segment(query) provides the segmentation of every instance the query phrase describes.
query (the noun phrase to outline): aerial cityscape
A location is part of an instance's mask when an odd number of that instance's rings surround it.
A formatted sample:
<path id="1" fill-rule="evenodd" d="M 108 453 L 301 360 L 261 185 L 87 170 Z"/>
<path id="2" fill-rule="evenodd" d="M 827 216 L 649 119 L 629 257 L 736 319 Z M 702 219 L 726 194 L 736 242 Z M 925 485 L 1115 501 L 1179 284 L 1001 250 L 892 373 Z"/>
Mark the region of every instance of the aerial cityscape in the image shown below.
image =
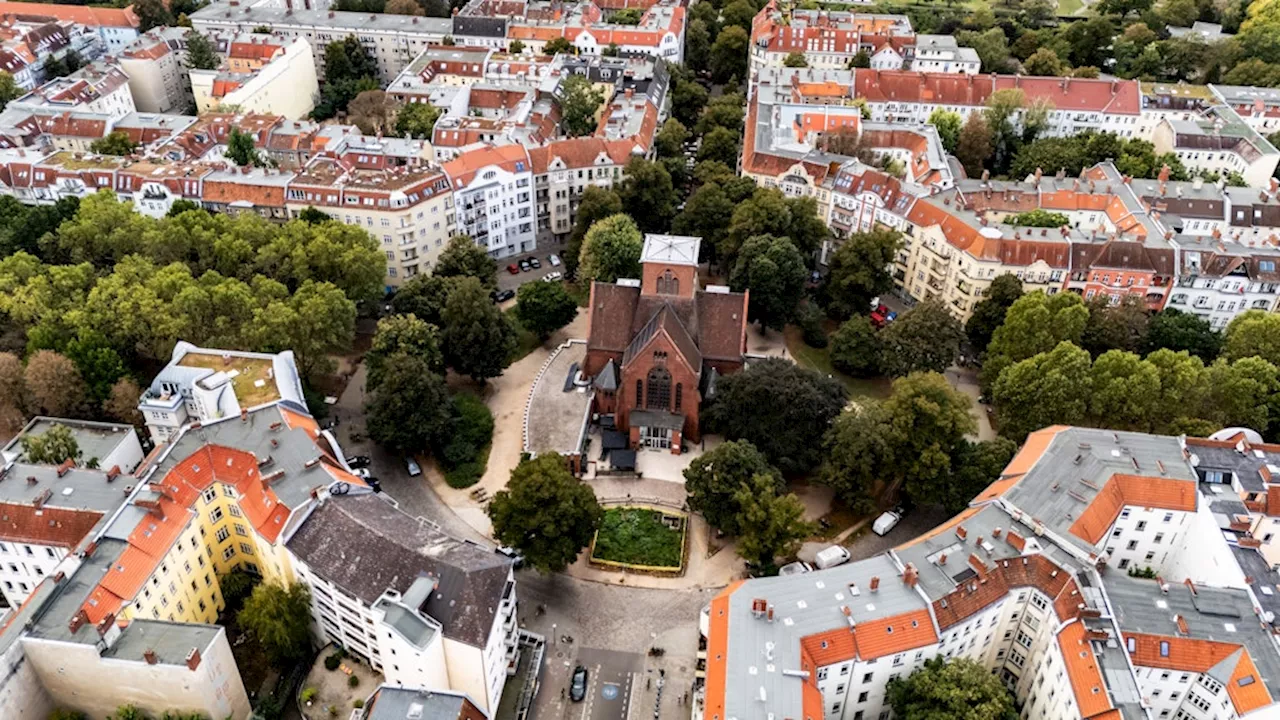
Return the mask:
<path id="1" fill-rule="evenodd" d="M 645 720 L 1139 720 L 1280 719 L 1280 0 L 121 0 L 0 3 L 0 720 Z"/>

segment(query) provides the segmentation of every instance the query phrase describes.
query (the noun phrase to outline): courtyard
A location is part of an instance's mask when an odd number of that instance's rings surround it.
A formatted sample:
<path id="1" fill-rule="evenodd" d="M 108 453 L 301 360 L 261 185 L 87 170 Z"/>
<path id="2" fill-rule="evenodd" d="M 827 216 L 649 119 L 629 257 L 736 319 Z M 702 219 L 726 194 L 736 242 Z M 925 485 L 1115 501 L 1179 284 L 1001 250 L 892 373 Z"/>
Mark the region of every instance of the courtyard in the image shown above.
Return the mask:
<path id="1" fill-rule="evenodd" d="M 319 653 L 302 684 L 298 698 L 301 711 L 308 720 L 321 720 L 326 718 L 349 717 L 353 709 L 363 707 L 366 700 L 383 681 L 383 676 L 366 664 L 330 645 Z"/>

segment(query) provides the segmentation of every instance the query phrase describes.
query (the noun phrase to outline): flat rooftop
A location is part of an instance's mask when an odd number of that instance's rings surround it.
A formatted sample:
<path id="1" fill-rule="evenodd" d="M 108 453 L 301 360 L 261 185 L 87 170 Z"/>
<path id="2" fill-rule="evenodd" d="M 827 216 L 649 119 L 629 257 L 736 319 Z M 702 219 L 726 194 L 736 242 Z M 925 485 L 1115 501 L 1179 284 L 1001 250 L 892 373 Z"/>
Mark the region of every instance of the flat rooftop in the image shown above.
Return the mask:
<path id="1" fill-rule="evenodd" d="M 113 452 L 134 433 L 134 428 L 130 425 L 38 416 L 29 422 L 22 432 L 5 448 L 9 452 L 21 451 L 21 438 L 25 436 L 40 437 L 56 426 L 62 426 L 70 430 L 81 452 L 84 463 L 94 458 L 105 458 Z M 132 468 L 121 468 L 127 472 Z"/>
<path id="2" fill-rule="evenodd" d="M 566 455 L 581 452 L 592 396 L 588 388 L 575 386 L 573 382 L 586 357 L 587 343 L 575 342 L 559 350 L 535 382 L 526 416 L 525 451 L 532 453 L 554 452 Z"/>
<path id="3" fill-rule="evenodd" d="M 188 352 L 176 363 L 180 366 L 206 369 L 231 375 L 231 383 L 241 407 L 252 407 L 280 399 L 276 381 L 273 377 L 273 361 L 269 358 L 248 357 L 237 355 L 228 356 L 196 352 Z M 202 385 L 211 379 L 205 378 L 196 382 Z"/>

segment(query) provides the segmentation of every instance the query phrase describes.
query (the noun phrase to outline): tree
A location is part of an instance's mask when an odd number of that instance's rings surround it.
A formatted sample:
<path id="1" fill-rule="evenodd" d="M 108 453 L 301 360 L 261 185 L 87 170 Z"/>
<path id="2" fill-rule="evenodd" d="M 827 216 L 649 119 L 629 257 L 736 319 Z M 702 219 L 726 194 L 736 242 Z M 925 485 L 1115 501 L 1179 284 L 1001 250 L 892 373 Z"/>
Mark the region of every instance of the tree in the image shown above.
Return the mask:
<path id="1" fill-rule="evenodd" d="M 440 254 L 433 271 L 434 275 L 444 278 L 453 277 L 469 277 L 474 278 L 489 291 L 497 288 L 497 263 L 470 237 L 463 235 L 451 237 L 447 246 Z"/>
<path id="2" fill-rule="evenodd" d="M 135 0 L 132 7 L 139 20 L 139 31 L 144 32 L 156 27 L 169 25 L 173 24 L 173 16 L 163 0 Z"/>
<path id="3" fill-rule="evenodd" d="M 142 390 L 132 378 L 122 377 L 113 384 L 103 405 L 103 412 L 109 417 L 118 422 L 130 424 L 140 428 L 144 423 L 141 413 L 136 409 L 142 394 Z"/>
<path id="4" fill-rule="evenodd" d="M 1020 442 L 1029 433 L 1054 424 L 1078 425 L 1087 422 L 1092 388 L 1091 362 L 1088 352 L 1064 340 L 1051 351 L 1039 354 L 1006 367 L 994 384 L 991 396 L 999 417 L 1001 434 Z"/>
<path id="5" fill-rule="evenodd" d="M 685 57 L 688 64 L 691 68 L 700 71 L 708 69 L 712 41 L 710 32 L 707 23 L 699 17 L 691 20 L 686 31 L 686 38 Z"/>
<path id="6" fill-rule="evenodd" d="M 286 587 L 274 582 L 263 582 L 256 586 L 236 617 L 241 626 L 252 631 L 274 665 L 280 669 L 309 656 L 312 648 L 310 592 L 304 584 L 296 583 Z"/>
<path id="7" fill-rule="evenodd" d="M 657 152 L 660 157 L 673 157 L 683 159 L 684 144 L 689 137 L 689 133 L 683 124 L 675 118 L 668 118 L 655 138 L 654 143 Z"/>
<path id="8" fill-rule="evenodd" d="M 1008 308 L 1023 295 L 1021 280 L 1011 273 L 1005 273 L 994 279 L 986 290 L 983 299 L 976 304 L 970 317 L 965 326 L 965 332 L 973 349 L 977 352 L 985 351 L 995 330 L 1003 324 Z"/>
<path id="9" fill-rule="evenodd" d="M 1092 367 L 1092 384 L 1091 413 L 1096 425 L 1117 429 L 1148 431 L 1159 410 L 1155 404 L 1159 398 L 1161 389 L 1161 376 L 1155 365 L 1139 358 L 1136 354 L 1119 350 L 1110 350 L 1097 357 Z"/>
<path id="10" fill-rule="evenodd" d="M 717 160 L 728 165 L 737 163 L 739 135 L 733 131 L 722 127 L 715 127 L 703 137 L 702 144 L 698 151 L 697 156 L 697 161 Z"/>
<path id="11" fill-rule="evenodd" d="M 225 156 L 241 167 L 252 165 L 258 166 L 262 165 L 262 161 L 255 146 L 253 136 L 233 126 L 228 135 Z"/>
<path id="12" fill-rule="evenodd" d="M 620 213 L 597 221 L 587 233 L 583 241 L 578 270 L 578 278 L 585 284 L 595 281 L 611 283 L 620 278 L 640 278 L 640 258 L 643 247 L 643 237 L 629 215 Z"/>
<path id="13" fill-rule="evenodd" d="M 508 53 L 514 55 L 519 55 L 523 53 L 527 46 L 521 41 L 517 39 L 511 42 L 508 48 Z"/>
<path id="14" fill-rule="evenodd" d="M 441 109 L 429 103 L 415 102 L 401 106 L 396 115 L 395 134 L 402 137 L 407 136 L 417 139 L 431 139 L 434 126 L 441 113 Z"/>
<path id="15" fill-rule="evenodd" d="M 565 268 L 565 275 L 576 276 L 584 238 L 591 227 L 600 220 L 623 212 L 622 200 L 614 189 L 591 185 L 583 192 L 575 218 L 575 224 L 562 257 Z"/>
<path id="16" fill-rule="evenodd" d="M 967 173 L 974 178 L 982 174 L 985 163 L 990 159 L 992 152 L 992 133 L 983 114 L 974 112 L 970 114 L 959 134 L 956 145 L 955 154 Z"/>
<path id="17" fill-rule="evenodd" d="M 965 436 L 976 432 L 977 426 L 970 412 L 972 403 L 968 396 L 952 387 L 943 375 L 934 372 L 913 373 L 894 381 L 892 394 L 883 404 L 885 416 L 885 431 L 894 446 L 894 463 L 885 469 L 895 487 L 901 487 L 915 503 L 926 503 L 933 497 L 946 492 L 952 480 L 952 457 Z"/>
<path id="18" fill-rule="evenodd" d="M 950 482 L 939 484 L 929 499 L 942 505 L 949 512 L 957 513 L 969 506 L 973 499 L 999 477 L 1018 451 L 1018 444 L 1008 438 L 998 437 L 991 440 L 975 443 L 963 438 L 952 452 L 952 473 Z"/>
<path id="19" fill-rule="evenodd" d="M 860 50 L 848 61 L 846 68 L 850 70 L 855 69 L 863 69 L 870 68 L 871 64 L 871 56 L 866 50 Z"/>
<path id="20" fill-rule="evenodd" d="M 313 206 L 308 206 L 298 213 L 297 219 L 303 222 L 314 225 L 334 221 L 334 217 L 324 212 L 317 209 Z"/>
<path id="21" fill-rule="evenodd" d="M 732 131 L 736 134 L 741 134 L 744 121 L 744 98 L 739 94 L 735 92 L 717 97 L 707 103 L 695 126 L 695 132 L 699 135 L 706 135 L 714 128 L 721 127 Z"/>
<path id="22" fill-rule="evenodd" d="M 452 400 L 452 409 L 447 441 L 437 455 L 449 471 L 447 478 L 452 486 L 458 486 L 457 479 L 460 474 L 468 485 L 480 478 L 484 471 L 483 464 L 476 462 L 477 456 L 491 443 L 494 425 L 493 415 L 484 402 L 474 395 L 464 392 L 455 394 Z"/>
<path id="23" fill-rule="evenodd" d="M 821 459 L 821 447 L 812 440 L 822 436 L 847 402 L 846 388 L 837 381 L 779 358 L 771 358 L 749 366 L 741 372 L 721 377 L 715 400 L 704 412 L 708 427 L 732 440 L 744 439 L 754 444 L 779 469 L 788 474 L 802 473 L 816 466 Z M 772 408 L 770 413 L 758 412 L 761 407 Z"/>
<path id="24" fill-rule="evenodd" d="M 937 132 L 945 150 L 950 153 L 956 153 L 963 122 L 960 114 L 939 107 L 933 111 L 928 119 L 928 124 L 933 125 Z"/>
<path id="25" fill-rule="evenodd" d="M 1235 317 L 1227 326 L 1223 346 L 1223 355 L 1229 362 L 1256 355 L 1274 364 L 1280 362 L 1280 315 L 1260 310 L 1249 310 Z"/>
<path id="26" fill-rule="evenodd" d="M 999 678 L 978 662 L 967 658 L 944 659 L 940 656 L 925 661 L 923 667 L 905 678 L 892 678 L 887 685 L 886 698 L 896 717 L 902 720 L 933 720 L 937 718 L 964 718 L 968 720 L 1016 720 L 1017 714 L 1013 696 Z"/>
<path id="27" fill-rule="evenodd" d="M 196 201 L 181 198 L 174 200 L 166 214 L 166 217 L 175 217 L 185 212 L 192 211 L 203 211 L 203 207 Z M 302 211 L 305 215 L 306 210 Z"/>
<path id="28" fill-rule="evenodd" d="M 843 241 L 829 259 L 827 276 L 824 288 L 828 313 L 837 318 L 842 318 L 869 313 L 872 299 L 892 289 L 893 283 L 890 267 L 902 243 L 900 232 L 885 228 L 877 228 L 870 231 L 854 233 Z"/>
<path id="29" fill-rule="evenodd" d="M 1212 421 L 1219 427 L 1236 426 L 1256 428 L 1263 432 L 1270 425 L 1280 381 L 1274 364 L 1256 356 L 1246 358 L 1230 363 L 1221 358 L 1207 368 L 1205 376 L 1207 390 L 1201 415 L 1205 419 Z"/>
<path id="30" fill-rule="evenodd" d="M 1070 219 L 1066 214 L 1038 209 L 1018 213 L 1007 220 L 1010 224 L 1018 226 L 1048 228 L 1060 228 L 1070 225 Z"/>
<path id="31" fill-rule="evenodd" d="M 426 13 L 416 0 L 388 0 L 386 4 L 384 12 L 390 14 L 416 16 L 422 16 Z"/>
<path id="32" fill-rule="evenodd" d="M 553 332 L 569 324 L 577 316 L 578 308 L 576 301 L 572 298 L 561 283 L 534 282 L 525 284 L 520 287 L 517 296 L 516 313 L 523 327 L 533 333 L 541 340 L 545 342 Z"/>
<path id="33" fill-rule="evenodd" d="M 709 182 L 702 185 L 686 200 L 685 207 L 675 218 L 672 223 L 672 231 L 678 234 L 695 236 L 703 238 L 703 246 L 714 254 L 725 238 L 726 230 L 730 224 L 736 206 L 727 196 L 721 184 L 717 182 Z"/>
<path id="34" fill-rule="evenodd" d="M 461 374 L 469 375 L 474 381 L 481 382 L 501 374 L 508 365 L 516 344 L 516 334 L 511 322 L 491 300 L 486 289 L 473 276 L 459 279 L 455 288 L 449 295 L 441 314 L 444 351 L 447 364 Z"/>
<path id="35" fill-rule="evenodd" d="M 1157 10 L 1158 14 L 1168 25 L 1178 27 L 1190 27 L 1193 22 L 1199 18 L 1199 8 L 1194 0 L 1163 0 Z"/>
<path id="36" fill-rule="evenodd" d="M 22 435 L 21 443 L 26 462 L 34 464 L 59 465 L 68 460 L 73 460 L 77 465 L 82 458 L 82 453 L 71 430 L 65 425 L 54 423 L 47 431 L 39 435 Z"/>
<path id="37" fill-rule="evenodd" d="M 618 193 L 626 212 L 647 232 L 666 231 L 675 212 L 677 196 L 670 174 L 661 163 L 634 156 L 625 167 L 623 181 L 618 188 Z"/>
<path id="38" fill-rule="evenodd" d="M 760 474 L 741 484 L 734 497 L 740 516 L 740 533 L 737 539 L 737 549 L 740 556 L 768 572 L 775 566 L 775 557 L 794 555 L 803 539 L 816 532 L 816 524 L 804 522 L 804 505 L 794 494 L 779 494 L 773 475 Z"/>
<path id="39" fill-rule="evenodd" d="M 90 144 L 90 151 L 95 153 L 108 155 L 125 156 L 133 154 L 138 149 L 138 144 L 133 142 L 126 133 L 119 131 L 114 131 Z"/>
<path id="40" fill-rule="evenodd" d="M 203 34 L 194 30 L 190 30 L 184 35 L 187 45 L 186 62 L 191 69 L 208 70 L 215 70 L 220 63 L 212 42 Z"/>
<path id="41" fill-rule="evenodd" d="M 866 316 L 855 316 L 843 322 L 831 338 L 830 355 L 832 364 L 837 370 L 856 377 L 867 377 L 879 373 L 881 346 L 876 330 Z"/>
<path id="42" fill-rule="evenodd" d="M 751 238 L 743 245 L 730 278 L 730 285 L 736 291 L 750 290 L 748 312 L 748 320 L 760 322 L 762 328 L 782 329 L 794 316 L 796 308 L 803 295 L 808 274 L 803 258 L 789 239 L 762 235 Z"/>
<path id="43" fill-rule="evenodd" d="M 1002 370 L 1011 364 L 1051 350 L 1060 342 L 1065 341 L 1078 345 L 1088 318 L 1088 311 L 1079 296 L 1074 293 L 1061 293 L 1049 296 L 1040 291 L 1024 295 L 1012 304 L 1006 313 L 1004 322 L 993 334 L 980 377 L 984 392 L 988 392 Z"/>
<path id="44" fill-rule="evenodd" d="M 1081 336 L 1081 345 L 1096 357 L 1109 350 L 1115 349 L 1137 352 L 1144 346 L 1149 322 L 1149 314 L 1145 301 L 1140 297 L 1126 296 L 1117 305 L 1110 305 L 1104 297 L 1096 297 L 1088 302 L 1089 318 Z"/>
<path id="45" fill-rule="evenodd" d="M 441 316 L 448 297 L 461 278 L 447 278 L 434 275 L 420 275 L 415 276 L 399 288 L 391 301 L 392 309 L 398 314 L 412 314 L 426 323 L 440 327 L 442 323 Z"/>
<path id="46" fill-rule="evenodd" d="M 386 364 L 391 358 L 403 353 L 422 360 L 432 373 L 442 374 L 445 368 L 437 327 L 427 323 L 411 314 L 403 315 L 396 314 L 380 319 L 369 350 L 364 355 L 367 374 L 366 387 L 372 390 L 378 388 L 385 376 Z"/>
<path id="47" fill-rule="evenodd" d="M 1024 70 L 1028 75 L 1039 76 L 1056 76 L 1063 75 L 1066 69 L 1056 52 L 1046 47 L 1038 50 L 1023 63 Z"/>
<path id="48" fill-rule="evenodd" d="M 699 119 L 700 115 L 707 104 L 709 93 L 701 84 L 691 81 L 687 81 L 678 83 L 672 92 L 672 115 L 687 127 L 693 126 Z"/>
<path id="49" fill-rule="evenodd" d="M 132 704 L 127 704 L 117 707 L 116 711 L 109 716 L 107 720 L 149 720 L 144 712 L 136 706 Z"/>
<path id="50" fill-rule="evenodd" d="M 727 441 L 693 460 L 684 472 L 685 484 L 690 509 L 703 515 L 708 524 L 730 535 L 737 535 L 741 530 L 741 510 L 736 501 L 736 495 L 743 484 L 751 482 L 757 475 L 773 478 L 775 492 L 782 493 L 786 487 L 781 474 L 756 447 L 747 441 Z"/>
<path id="51" fill-rule="evenodd" d="M 808 67 L 808 63 L 804 54 L 799 52 L 790 52 L 784 60 L 784 66 L 791 68 L 804 68 Z"/>
<path id="52" fill-rule="evenodd" d="M 392 128 L 392 119 L 398 108 L 398 103 L 382 89 L 370 89 L 359 92 L 347 105 L 348 121 L 360 128 L 361 132 L 371 135 L 379 134 L 388 131 Z M 416 4 L 414 0 L 404 0 Z"/>
<path id="53" fill-rule="evenodd" d="M 23 385 L 23 370 L 20 359 L 12 353 L 0 351 L 0 430 L 16 431 L 23 425 L 23 413 L 25 389 Z"/>
<path id="54" fill-rule="evenodd" d="M 1192 313 L 1183 313 L 1171 307 L 1151 316 L 1148 326 L 1144 352 L 1151 353 L 1162 348 L 1177 351 L 1186 351 L 1209 363 L 1215 359 L 1220 351 L 1223 339 L 1221 334 L 1213 330 L 1208 320 Z"/>
<path id="55" fill-rule="evenodd" d="M 63 350 L 66 357 L 72 361 L 86 384 L 90 402 L 95 406 L 100 405 L 109 394 L 111 386 L 126 373 L 124 361 L 101 333 L 90 330 L 82 330 L 77 336 L 68 340 Z M 32 346 L 33 339 L 29 333 L 29 346 Z"/>
<path id="56" fill-rule="evenodd" d="M 569 54 L 574 53 L 575 49 L 569 40 L 563 37 L 556 37 L 546 43 L 543 48 L 543 55 L 552 56 L 559 54 Z"/>
<path id="57" fill-rule="evenodd" d="M 559 100 L 561 115 L 561 127 L 569 137 L 577 137 L 589 135 L 595 132 L 597 125 L 596 115 L 604 101 L 603 93 L 598 89 L 583 75 L 571 74 L 562 82 L 562 94 Z"/>
<path id="58" fill-rule="evenodd" d="M 9 72 L 0 70 L 0 110 L 4 109 L 8 103 L 22 96 L 25 92 L 16 82 L 12 75 Z"/>
<path id="59" fill-rule="evenodd" d="M 449 426 L 451 405 L 443 376 L 431 370 L 427 360 L 422 357 L 405 352 L 398 352 L 387 358 L 382 365 L 379 384 L 373 388 L 366 406 L 368 432 L 371 438 L 394 451 L 407 454 L 422 452 L 443 439 Z"/>
<path id="60" fill-rule="evenodd" d="M 887 374 L 898 377 L 919 371 L 943 372 L 954 363 L 958 355 L 963 334 L 962 326 L 939 299 L 929 299 L 921 302 L 905 312 L 878 334 L 880 346 L 880 369 Z"/>
<path id="61" fill-rule="evenodd" d="M 824 462 L 819 477 L 822 483 L 832 488 L 840 499 L 857 512 L 872 513 L 878 508 L 876 500 L 889 480 L 883 469 L 894 466 L 897 448 L 887 428 L 887 414 L 881 402 L 869 401 L 852 407 L 839 415 L 823 439 Z"/>
<path id="62" fill-rule="evenodd" d="M 29 357 L 23 379 L 28 395 L 27 405 L 32 414 L 56 417 L 78 417 L 82 415 L 88 391 L 78 370 L 67 357 L 49 350 L 41 350 Z"/>
<path id="63" fill-rule="evenodd" d="M 518 549 L 531 566 L 545 573 L 561 571 L 575 560 L 583 548 L 589 544 L 603 513 L 591 488 L 581 482 L 568 471 L 566 459 L 554 452 L 521 462 L 513 471 L 505 489 L 495 493 L 488 510 L 496 538 L 503 544 Z"/>
<path id="64" fill-rule="evenodd" d="M 739 26 L 735 25 L 724 28 L 717 37 L 711 48 L 709 65 L 714 79 L 719 83 L 725 83 L 735 77 L 742 77 L 746 74 L 749 43 L 748 31 Z"/>

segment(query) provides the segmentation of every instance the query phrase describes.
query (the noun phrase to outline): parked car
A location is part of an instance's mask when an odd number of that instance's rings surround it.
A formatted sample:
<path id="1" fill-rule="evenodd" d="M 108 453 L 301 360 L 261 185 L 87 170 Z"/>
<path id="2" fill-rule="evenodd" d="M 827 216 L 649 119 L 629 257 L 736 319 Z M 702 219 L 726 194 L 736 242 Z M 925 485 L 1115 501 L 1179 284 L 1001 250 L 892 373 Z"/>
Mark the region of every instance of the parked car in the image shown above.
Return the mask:
<path id="1" fill-rule="evenodd" d="M 528 259 L 523 259 L 519 261 L 519 267 L 521 271 L 526 272 L 530 271 L 532 268 L 532 266 Z"/>
<path id="2" fill-rule="evenodd" d="M 536 257 L 532 257 L 527 260 L 534 269 L 541 269 L 541 264 L 540 260 Z"/>
<path id="3" fill-rule="evenodd" d="M 358 468 L 353 470 L 353 474 L 362 479 L 368 479 L 372 477 L 370 472 L 368 468 Z"/>
<path id="4" fill-rule="evenodd" d="M 870 319 L 874 327 L 878 329 L 882 328 L 896 319 L 896 312 L 891 311 L 885 304 L 878 304 L 870 315 Z"/>
<path id="5" fill-rule="evenodd" d="M 515 275 L 520 272 L 520 268 L 516 263 L 512 263 L 507 266 L 507 270 L 510 274 Z"/>
<path id="6" fill-rule="evenodd" d="M 518 569 L 524 566 L 525 557 L 514 548 L 509 546 L 500 546 L 494 549 L 496 553 L 504 555 L 510 558 L 514 561 L 514 567 Z"/>
<path id="7" fill-rule="evenodd" d="M 573 672 L 570 690 L 570 699 L 574 702 L 581 702 L 585 697 L 587 688 L 588 672 L 584 666 L 578 664 Z"/>
<path id="8" fill-rule="evenodd" d="M 558 271 L 553 271 L 544 276 L 542 279 L 545 282 L 553 282 L 561 280 L 563 277 L 562 273 Z"/>
<path id="9" fill-rule="evenodd" d="M 412 457 L 410 457 L 405 459 L 406 467 L 408 472 L 411 477 L 415 477 L 421 474 L 421 468 Z"/>
<path id="10" fill-rule="evenodd" d="M 779 570 L 779 576 L 789 576 L 807 573 L 813 570 L 812 566 L 805 562 L 797 561 L 782 566 Z"/>
<path id="11" fill-rule="evenodd" d="M 901 518 L 900 513 L 892 511 L 887 511 L 882 514 L 874 521 L 872 529 L 877 535 L 884 536 L 889 532 L 897 525 Z"/>
<path id="12" fill-rule="evenodd" d="M 558 255 L 552 254 L 547 257 L 550 263 L 553 267 L 557 267 L 561 265 L 561 260 Z"/>
<path id="13" fill-rule="evenodd" d="M 499 303 L 507 301 L 515 297 L 516 293 L 514 290 L 509 289 L 495 292 L 493 296 L 494 301 Z"/>
<path id="14" fill-rule="evenodd" d="M 366 468 L 372 463 L 368 456 L 350 456 L 345 458 L 347 465 L 353 469 Z"/>
<path id="15" fill-rule="evenodd" d="M 849 552 L 845 547 L 837 545 L 832 545 L 818 552 L 815 558 L 814 566 L 818 569 L 827 569 L 847 562 L 851 557 Z"/>

